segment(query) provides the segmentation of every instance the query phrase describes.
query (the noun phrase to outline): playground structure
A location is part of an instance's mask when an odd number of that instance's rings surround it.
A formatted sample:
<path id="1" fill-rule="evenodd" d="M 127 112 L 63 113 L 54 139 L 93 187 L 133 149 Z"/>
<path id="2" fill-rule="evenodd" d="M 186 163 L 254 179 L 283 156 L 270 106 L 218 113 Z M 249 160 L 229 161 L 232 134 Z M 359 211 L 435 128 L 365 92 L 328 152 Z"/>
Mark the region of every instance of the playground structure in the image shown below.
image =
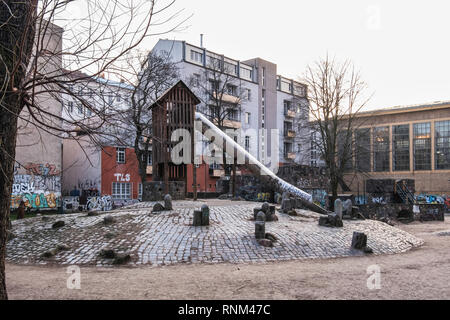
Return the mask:
<path id="1" fill-rule="evenodd" d="M 325 209 L 313 203 L 313 197 L 307 193 L 281 179 L 269 169 L 202 114 L 196 111 L 196 106 L 201 102 L 181 80 L 171 88 L 166 91 L 150 108 L 152 112 L 153 134 L 153 152 L 154 156 L 153 163 L 153 183 L 163 182 L 164 193 L 169 193 L 169 183 L 184 182 L 187 187 L 187 171 L 189 167 L 193 169 L 193 187 L 194 199 L 197 194 L 196 171 L 196 165 L 174 164 L 171 158 L 171 154 L 178 142 L 172 141 L 172 137 L 177 129 L 184 129 L 189 132 L 191 140 L 189 141 L 191 150 L 195 150 L 195 131 L 199 132 L 219 148 L 224 148 L 226 153 L 233 158 L 245 159 L 244 163 L 239 165 L 246 168 L 265 183 L 270 183 L 281 193 L 287 193 L 292 197 L 299 199 L 303 206 L 313 211 L 324 214 L 328 213 Z M 194 164 L 195 152 L 191 152 L 190 163 Z M 200 126 L 196 125 L 196 121 L 201 122 Z"/>

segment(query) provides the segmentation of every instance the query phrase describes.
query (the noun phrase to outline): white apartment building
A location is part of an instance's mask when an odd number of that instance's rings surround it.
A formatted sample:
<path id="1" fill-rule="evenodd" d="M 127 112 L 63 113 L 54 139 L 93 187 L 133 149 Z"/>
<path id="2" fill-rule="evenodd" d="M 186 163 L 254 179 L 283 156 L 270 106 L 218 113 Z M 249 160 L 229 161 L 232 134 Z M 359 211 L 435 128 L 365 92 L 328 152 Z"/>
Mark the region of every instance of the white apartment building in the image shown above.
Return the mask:
<path id="1" fill-rule="evenodd" d="M 289 163 L 310 164 L 310 135 L 308 126 L 309 112 L 309 103 L 307 97 L 307 89 L 305 85 L 296 81 L 277 75 L 277 65 L 259 58 L 242 61 L 237 60 L 182 41 L 160 39 L 151 52 L 169 55 L 179 68 L 179 73 L 182 79 L 199 98 L 206 95 L 202 90 L 205 86 L 195 86 L 196 81 L 208 81 L 214 86 L 213 79 L 205 79 L 206 71 L 212 68 L 215 61 L 219 61 L 228 79 L 229 87 L 221 100 L 230 102 L 239 101 L 240 107 L 240 112 L 229 114 L 229 128 L 242 129 L 241 144 L 253 155 L 266 164 L 269 164 L 272 153 L 271 148 L 278 151 L 280 164 Z M 209 110 L 207 99 L 199 99 L 203 101 L 198 110 L 208 116 Z M 272 145 L 271 135 L 273 130 L 279 130 L 275 137 L 279 146 Z M 261 129 L 267 129 L 267 134 L 263 135 Z"/>
<path id="2" fill-rule="evenodd" d="M 68 94 L 62 94 L 63 109 L 62 114 L 63 119 L 73 123 L 74 122 L 82 121 L 99 115 L 108 114 L 112 114 L 127 110 L 131 105 L 131 95 L 133 91 L 133 87 L 123 82 L 112 81 L 101 77 L 91 77 L 80 72 L 68 72 L 68 77 L 75 80 L 72 84 L 68 84 L 70 91 L 76 94 L 76 98 Z M 81 82 L 79 79 L 83 79 Z"/>

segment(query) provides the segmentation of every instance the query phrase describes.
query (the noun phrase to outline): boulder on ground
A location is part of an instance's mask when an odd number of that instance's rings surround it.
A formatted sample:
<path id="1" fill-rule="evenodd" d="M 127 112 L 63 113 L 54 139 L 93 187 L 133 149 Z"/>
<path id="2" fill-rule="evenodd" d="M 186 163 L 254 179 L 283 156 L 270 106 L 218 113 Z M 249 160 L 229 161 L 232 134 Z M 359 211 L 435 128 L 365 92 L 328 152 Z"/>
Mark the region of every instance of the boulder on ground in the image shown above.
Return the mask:
<path id="1" fill-rule="evenodd" d="M 47 251 L 42 254 L 41 257 L 44 258 L 48 259 L 53 257 L 60 251 L 57 249 L 53 249 L 48 251 Z"/>
<path id="2" fill-rule="evenodd" d="M 201 208 L 202 214 L 202 220 L 201 225 L 204 226 L 209 226 L 210 224 L 210 210 L 208 206 L 209 205 L 204 204 Z"/>
<path id="3" fill-rule="evenodd" d="M 102 249 L 99 254 L 100 257 L 106 259 L 112 259 L 116 258 L 117 254 L 116 253 L 113 249 Z"/>
<path id="4" fill-rule="evenodd" d="M 105 216 L 103 221 L 105 225 L 109 225 L 115 223 L 116 221 L 116 219 L 110 215 L 106 216 Z"/>
<path id="5" fill-rule="evenodd" d="M 278 238 L 274 235 L 270 233 L 266 233 L 265 235 L 265 239 L 267 239 L 273 242 L 279 241 L 278 240 Z"/>
<path id="6" fill-rule="evenodd" d="M 171 195 L 170 194 L 166 194 L 168 195 L 165 195 L 164 200 L 164 206 L 165 210 L 169 211 L 173 210 L 172 199 Z"/>
<path id="7" fill-rule="evenodd" d="M 117 254 L 113 261 L 113 264 L 116 265 L 120 265 L 128 263 L 131 259 L 131 258 L 130 254 Z"/>
<path id="8" fill-rule="evenodd" d="M 326 216 L 321 216 L 319 219 L 319 226 L 329 227 L 334 228 L 339 228 L 343 227 L 343 223 L 341 217 L 336 214 L 330 214 Z"/>
<path id="9" fill-rule="evenodd" d="M 87 215 L 89 217 L 97 216 L 100 214 L 96 211 L 89 211 Z"/>
<path id="10" fill-rule="evenodd" d="M 107 239 L 111 239 L 116 237 L 118 235 L 112 232 L 108 232 L 110 233 L 105 234 L 105 238 Z"/>
<path id="11" fill-rule="evenodd" d="M 193 222 L 193 226 L 196 227 L 202 226 L 202 214 L 203 214 L 201 210 L 194 210 Z"/>
<path id="12" fill-rule="evenodd" d="M 53 230 L 54 229 L 58 229 L 61 228 L 65 226 L 65 222 L 63 221 L 58 221 L 56 222 L 52 225 Z"/>
<path id="13" fill-rule="evenodd" d="M 289 216 L 298 216 L 298 214 L 296 210 L 290 210 L 288 213 Z"/>
<path id="14" fill-rule="evenodd" d="M 165 207 L 160 203 L 156 203 L 153 207 L 152 213 L 153 212 L 161 212 L 165 211 Z"/>
<path id="15" fill-rule="evenodd" d="M 367 246 L 367 235 L 363 233 L 358 232 L 354 232 L 353 234 L 352 241 L 352 248 L 358 250 L 364 250 Z"/>
<path id="16" fill-rule="evenodd" d="M 71 249 L 68 245 L 64 244 L 60 244 L 57 246 L 57 250 L 60 251 L 69 251 Z"/>
<path id="17" fill-rule="evenodd" d="M 266 247 L 273 247 L 273 242 L 271 240 L 265 239 L 258 239 L 257 241 L 259 245 Z"/>

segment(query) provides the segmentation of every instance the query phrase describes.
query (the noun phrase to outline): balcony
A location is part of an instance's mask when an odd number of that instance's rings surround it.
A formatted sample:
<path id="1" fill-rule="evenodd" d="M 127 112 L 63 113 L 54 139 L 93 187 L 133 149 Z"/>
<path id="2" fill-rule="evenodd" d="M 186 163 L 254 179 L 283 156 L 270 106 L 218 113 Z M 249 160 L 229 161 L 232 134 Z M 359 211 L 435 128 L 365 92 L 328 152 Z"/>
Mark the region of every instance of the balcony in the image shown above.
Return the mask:
<path id="1" fill-rule="evenodd" d="M 294 153 L 287 153 L 285 156 L 285 158 L 293 161 L 296 159 L 296 154 Z"/>
<path id="2" fill-rule="evenodd" d="M 296 134 L 296 132 L 292 130 L 285 130 L 284 135 L 287 138 L 295 138 Z"/>
<path id="3" fill-rule="evenodd" d="M 236 120 L 224 120 L 224 126 L 230 128 L 236 129 L 240 129 L 242 126 L 241 122 Z"/>
<path id="4" fill-rule="evenodd" d="M 238 97 L 224 93 L 223 95 L 222 93 L 221 101 L 232 104 L 239 104 L 241 101 L 242 100 Z M 214 99 L 219 99 L 220 95 L 221 94 L 214 93 L 213 95 Z"/>
<path id="5" fill-rule="evenodd" d="M 225 171 L 220 169 L 209 169 L 209 175 L 213 177 L 221 177 L 225 175 Z"/>
<path id="6" fill-rule="evenodd" d="M 295 118 L 296 114 L 296 112 L 292 110 L 285 110 L 285 113 L 284 113 L 286 117 L 293 118 Z"/>

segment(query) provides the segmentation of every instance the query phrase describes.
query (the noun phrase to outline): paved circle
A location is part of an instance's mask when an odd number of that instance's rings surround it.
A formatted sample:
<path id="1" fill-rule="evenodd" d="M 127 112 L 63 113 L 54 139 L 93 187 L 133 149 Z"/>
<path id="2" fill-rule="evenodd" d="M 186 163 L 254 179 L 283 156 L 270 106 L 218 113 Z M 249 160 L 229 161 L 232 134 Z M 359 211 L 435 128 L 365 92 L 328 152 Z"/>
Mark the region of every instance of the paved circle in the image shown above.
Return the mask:
<path id="1" fill-rule="evenodd" d="M 253 208 L 262 204 L 245 202 L 224 204 L 220 202 L 210 202 L 210 215 L 211 225 L 207 227 L 191 227 L 194 208 L 199 209 L 204 202 L 174 201 L 174 210 L 155 214 L 150 214 L 153 203 L 141 203 L 109 214 L 116 219 L 115 223 L 108 225 L 103 224 L 104 215 L 89 217 L 84 213 L 44 218 L 40 217 L 13 222 L 13 231 L 17 237 L 7 243 L 7 261 L 22 264 L 57 264 L 110 266 L 113 261 L 99 257 L 99 252 L 105 248 L 113 249 L 120 253 L 129 253 L 132 257 L 130 265 L 169 265 L 179 263 L 238 263 L 269 262 L 287 260 L 329 258 L 351 256 L 361 254 L 350 249 L 353 231 L 365 232 L 368 236 L 368 244 L 376 254 L 392 254 L 404 252 L 422 245 L 423 241 L 403 231 L 378 221 L 344 221 L 344 228 L 335 229 L 318 226 L 318 215 L 308 211 L 298 210 L 300 217 L 292 217 L 278 213 L 279 222 L 266 223 L 266 232 L 272 233 L 279 239 L 271 249 L 257 245 L 254 236 Z M 52 258 L 43 258 L 42 254 L 63 244 L 71 248 L 66 251 L 60 251 Z M 66 226 L 56 230 L 52 229 L 52 223 L 63 220 Z"/>

